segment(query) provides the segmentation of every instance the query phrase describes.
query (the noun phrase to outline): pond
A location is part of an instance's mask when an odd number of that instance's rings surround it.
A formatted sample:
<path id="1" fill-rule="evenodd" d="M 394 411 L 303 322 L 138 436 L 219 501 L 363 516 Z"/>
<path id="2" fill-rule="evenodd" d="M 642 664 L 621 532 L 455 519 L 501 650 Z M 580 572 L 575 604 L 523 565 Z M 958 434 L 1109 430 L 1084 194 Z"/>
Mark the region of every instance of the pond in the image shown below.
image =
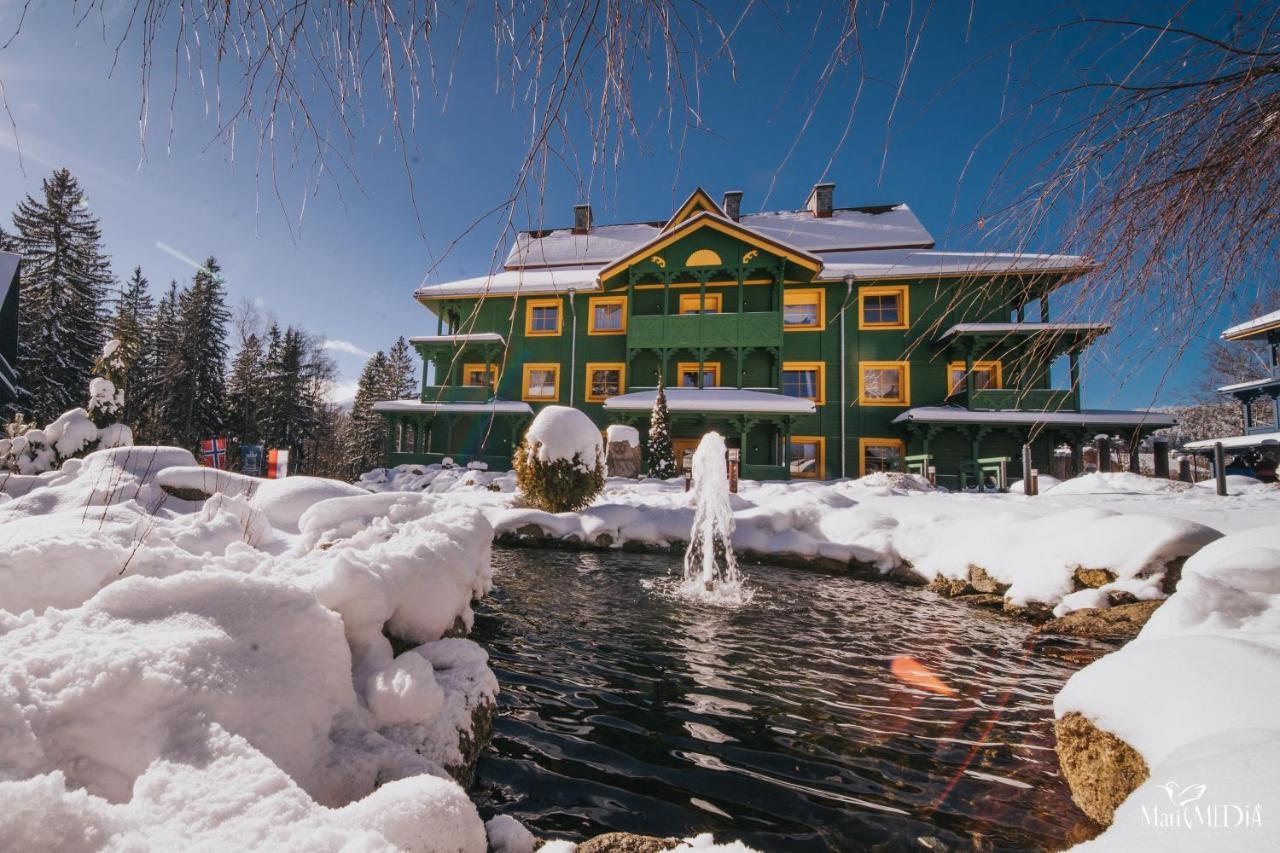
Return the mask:
<path id="1" fill-rule="evenodd" d="M 1057 849 L 1091 835 L 1087 819 L 1074 807 L 1053 755 L 1052 699 L 1074 668 L 1025 650 L 1026 626 L 913 588 L 771 566 L 746 566 L 753 602 L 734 610 L 691 604 L 665 593 L 680 562 L 664 555 L 495 549 L 496 588 L 479 607 L 473 638 L 488 649 L 502 688 L 491 746 L 478 764 L 474 795 L 484 811 L 499 810 L 521 820 L 538 835 L 579 839 L 614 830 L 679 836 L 706 830 L 766 850 Z"/>

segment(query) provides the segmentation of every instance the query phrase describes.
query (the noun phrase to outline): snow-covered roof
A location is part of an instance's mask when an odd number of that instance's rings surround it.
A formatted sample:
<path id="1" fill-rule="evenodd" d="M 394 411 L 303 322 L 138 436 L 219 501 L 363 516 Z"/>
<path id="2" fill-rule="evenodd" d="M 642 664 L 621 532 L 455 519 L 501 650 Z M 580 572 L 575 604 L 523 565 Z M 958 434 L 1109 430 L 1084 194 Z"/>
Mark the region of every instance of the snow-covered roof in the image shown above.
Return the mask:
<path id="1" fill-rule="evenodd" d="M 1226 329 L 1221 334 L 1221 338 L 1225 340 L 1244 340 L 1280 328 L 1280 310 L 1278 310 Z"/>
<path id="2" fill-rule="evenodd" d="M 816 409 L 813 400 L 794 397 L 771 392 L 731 388 L 671 388 L 666 390 L 668 410 L 673 411 L 803 414 L 813 413 Z M 632 392 L 607 398 L 603 405 L 606 410 L 651 410 L 656 396 L 656 390 Z"/>
<path id="3" fill-rule="evenodd" d="M 492 343 L 505 344 L 505 339 L 500 333 L 483 332 L 485 333 L 472 333 L 449 335 L 421 336 L 413 336 L 408 339 L 410 344 L 454 344 L 477 343 Z"/>
<path id="4" fill-rule="evenodd" d="M 1174 425 L 1176 420 L 1168 414 L 1150 411 L 1092 410 L 1077 412 L 1056 411 L 1046 412 L 1014 410 L 996 411 L 975 411 L 955 406 L 913 407 L 894 418 L 893 423 L 905 423 L 913 421 L 932 423 L 991 423 L 1021 425 L 1038 425 L 1043 424 L 1089 426 L 1136 426 L 1165 427 Z"/>
<path id="5" fill-rule="evenodd" d="M 1269 386 L 1280 386 L 1280 377 L 1271 377 L 1232 384 L 1220 387 L 1216 390 L 1221 393 L 1230 393 L 1258 388 L 1263 388 Z"/>
<path id="6" fill-rule="evenodd" d="M 597 274 L 600 266 L 579 267 L 552 269 L 536 269 L 503 271 L 491 275 L 432 285 L 422 285 L 414 292 L 417 298 L 440 298 L 452 296 L 531 294 L 558 294 L 579 291 L 598 290 Z"/>
<path id="7" fill-rule="evenodd" d="M 978 274 L 1081 271 L 1089 267 L 1088 259 L 1079 256 L 1052 254 L 961 252 L 929 250 L 892 249 L 831 253 L 823 253 L 824 267 L 819 279 L 834 280 L 849 277 L 861 279 L 905 278 Z"/>
<path id="8" fill-rule="evenodd" d="M 1072 333 L 1104 333 L 1110 330 L 1111 325 L 1103 323 L 1009 323 L 964 323 L 953 325 L 939 336 L 939 340 L 961 335 L 997 335 L 1024 336 L 1051 333 L 1067 334 Z"/>
<path id="9" fill-rule="evenodd" d="M 759 213 L 741 216 L 738 223 L 769 239 L 812 253 L 880 248 L 929 247 L 935 241 L 906 204 L 871 207 L 835 209 L 830 217 L 816 217 L 807 210 Z M 629 254 L 662 234 L 664 223 L 633 223 L 594 226 L 585 234 L 576 234 L 570 229 L 524 232 L 518 236 L 504 264 L 505 269 L 604 264 Z"/>
<path id="10" fill-rule="evenodd" d="M 1260 446 L 1266 444 L 1280 444 L 1280 431 L 1264 433 L 1204 440 L 1186 443 L 1182 448 L 1188 450 L 1211 450 L 1216 443 L 1221 443 L 1225 449 L 1237 449 Z"/>
<path id="11" fill-rule="evenodd" d="M 527 404 L 519 401 L 493 400 L 483 403 L 424 403 L 414 400 L 378 401 L 372 405 L 373 411 L 397 413 L 423 413 L 494 414 L 531 414 L 533 409 Z"/>

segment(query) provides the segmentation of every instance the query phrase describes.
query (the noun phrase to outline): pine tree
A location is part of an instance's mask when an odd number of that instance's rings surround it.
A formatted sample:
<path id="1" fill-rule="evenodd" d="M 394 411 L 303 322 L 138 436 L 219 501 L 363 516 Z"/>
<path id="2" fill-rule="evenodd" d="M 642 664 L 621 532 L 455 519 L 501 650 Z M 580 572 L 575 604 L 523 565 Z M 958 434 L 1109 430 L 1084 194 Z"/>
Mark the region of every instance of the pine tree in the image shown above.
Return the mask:
<path id="1" fill-rule="evenodd" d="M 386 423 L 384 418 L 372 409 L 373 403 L 391 398 L 386 383 L 389 372 L 389 361 L 385 353 L 379 351 L 366 362 L 359 379 L 348 426 L 345 444 L 345 454 L 350 467 L 349 474 L 353 479 L 361 474 L 382 464 L 386 439 Z"/>
<path id="2" fill-rule="evenodd" d="M 121 417 L 124 422 L 133 425 L 138 423 L 142 402 L 135 393 L 143 390 L 141 375 L 145 370 L 144 357 L 148 347 L 147 336 L 150 332 L 155 307 L 149 291 L 149 285 L 140 268 L 136 266 L 130 278 L 120 289 L 109 329 L 110 338 L 117 342 L 110 356 L 103 358 L 100 365 L 103 369 L 100 374 L 111 380 L 125 394 L 125 409 Z"/>
<path id="3" fill-rule="evenodd" d="M 649 476 L 666 479 L 676 475 L 677 469 L 672 446 L 669 424 L 669 415 L 663 376 L 659 370 L 657 381 L 657 391 L 651 415 L 647 445 L 648 454 Z"/>
<path id="4" fill-rule="evenodd" d="M 265 372 L 264 355 L 261 338 L 251 332 L 244 340 L 231 368 L 227 383 L 227 410 L 224 422 L 231 442 L 237 445 L 258 443 L 261 438 L 261 419 L 265 386 L 264 376 Z"/>
<path id="5" fill-rule="evenodd" d="M 269 344 L 264 369 L 265 392 L 262 431 L 264 439 L 270 447 L 290 449 L 290 469 L 301 473 L 307 469 L 307 443 L 314 438 L 319 420 L 318 410 L 323 404 L 323 383 L 316 380 L 317 361 L 308 355 L 315 349 L 306 333 L 294 327 L 288 327 L 282 335 L 274 323 L 268 333 Z"/>
<path id="6" fill-rule="evenodd" d="M 20 282 L 20 339 L 23 343 L 17 365 L 20 381 L 30 394 L 30 410 L 37 422 L 45 422 L 82 403 L 93 367 L 102 350 L 106 328 L 105 298 L 111 279 L 108 259 L 103 253 L 98 219 L 90 214 L 80 186 L 67 169 L 59 169 L 43 182 L 43 200 L 27 196 L 19 205 L 13 217 L 17 233 L 6 240 L 23 258 L 23 272 Z"/>
<path id="7" fill-rule="evenodd" d="M 169 288 L 161 298 L 146 328 L 141 358 L 135 372 L 133 393 L 126 395 L 126 412 L 131 403 L 137 407 L 134 411 L 135 438 L 139 443 L 175 444 L 174 413 L 180 403 L 182 388 L 169 380 L 180 368 L 178 361 L 178 334 L 177 315 L 179 298 L 176 281 L 171 281 Z"/>
<path id="8" fill-rule="evenodd" d="M 175 439 L 180 446 L 195 449 L 202 439 L 217 436 L 221 431 L 225 409 L 225 373 L 228 348 L 226 337 L 230 314 L 226 307 L 224 284 L 216 259 L 210 256 L 193 278 L 192 285 L 178 296 L 178 334 L 176 356 L 163 371 L 165 380 L 181 391 L 173 411 Z"/>
<path id="9" fill-rule="evenodd" d="M 386 386 L 389 390 L 389 396 L 383 399 L 402 399 L 417 397 L 417 367 L 413 352 L 403 336 L 400 336 L 387 353 L 388 373 Z"/>

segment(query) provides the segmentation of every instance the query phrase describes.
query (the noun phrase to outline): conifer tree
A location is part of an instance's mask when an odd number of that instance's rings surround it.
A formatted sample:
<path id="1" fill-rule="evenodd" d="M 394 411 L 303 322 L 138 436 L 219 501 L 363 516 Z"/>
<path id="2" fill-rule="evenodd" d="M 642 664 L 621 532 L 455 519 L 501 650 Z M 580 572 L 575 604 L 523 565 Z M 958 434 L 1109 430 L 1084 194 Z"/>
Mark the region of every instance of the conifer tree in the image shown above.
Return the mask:
<path id="1" fill-rule="evenodd" d="M 347 430 L 345 450 L 352 478 L 381 465 L 383 461 L 386 438 L 386 420 L 372 409 L 374 403 L 391 398 L 387 384 L 389 373 L 389 361 L 385 353 L 379 351 L 366 362 L 359 379 Z"/>
<path id="2" fill-rule="evenodd" d="M 201 440 L 219 435 L 225 411 L 225 371 L 228 348 L 226 337 L 230 314 L 226 307 L 224 283 L 216 259 L 210 256 L 193 278 L 192 285 L 178 296 L 178 333 L 176 358 L 169 360 L 171 367 L 163 370 L 165 381 L 172 382 L 181 392 L 173 416 L 175 437 L 180 446 L 196 449 Z"/>
<path id="3" fill-rule="evenodd" d="M 155 307 L 149 291 L 149 285 L 140 267 L 135 267 L 131 276 L 120 289 L 109 328 L 109 338 L 118 342 L 110 356 L 103 359 L 103 375 L 112 381 L 118 389 L 124 391 L 125 407 L 122 417 L 123 422 L 133 425 L 137 424 L 142 402 L 134 392 L 143 390 L 142 375 L 146 367 L 144 361 Z"/>
<path id="4" fill-rule="evenodd" d="M 405 338 L 401 335 L 387 353 L 388 373 L 386 387 L 389 391 L 389 395 L 383 399 L 400 399 L 413 398 L 417 396 L 418 382 L 417 368 L 413 351 L 409 346 Z"/>
<path id="5" fill-rule="evenodd" d="M 178 293 L 176 281 L 171 281 L 168 289 L 161 298 L 148 324 L 139 368 L 136 372 L 134 393 L 126 395 L 126 408 L 130 405 L 131 397 L 136 407 L 135 437 L 138 441 L 157 444 L 175 444 L 174 415 L 180 403 L 183 390 L 180 383 L 173 380 L 182 367 L 178 361 Z"/>
<path id="6" fill-rule="evenodd" d="M 306 470 L 307 443 L 314 438 L 319 421 L 319 410 L 323 403 L 323 382 L 316 377 L 328 369 L 310 354 L 317 349 L 307 334 L 294 327 L 288 327 L 282 335 L 274 323 L 268 333 L 269 345 L 264 364 L 264 410 L 262 424 L 263 439 L 272 447 L 290 449 L 290 468 L 299 472 Z"/>
<path id="7" fill-rule="evenodd" d="M 649 476 L 663 479 L 675 476 L 677 472 L 673 451 L 669 425 L 669 414 L 665 391 L 664 379 L 660 370 L 657 377 L 657 390 L 652 410 L 647 444 Z"/>
<path id="8" fill-rule="evenodd" d="M 265 368 L 262 342 L 257 334 L 249 333 L 243 342 L 232 364 L 227 383 L 227 410 L 225 420 L 226 429 L 231 440 L 236 445 L 257 443 L 261 438 L 261 416 L 263 408 L 263 396 L 266 390 L 264 378 Z"/>
<path id="9" fill-rule="evenodd" d="M 17 368 L 19 379 L 30 395 L 30 409 L 37 422 L 47 422 L 67 410 L 81 405 L 95 363 L 102 351 L 106 328 L 105 299 L 111 278 L 108 260 L 102 249 L 98 219 L 91 215 L 78 181 L 65 169 L 59 169 L 43 182 L 43 198 L 25 197 L 13 217 L 17 234 L 7 236 L 12 249 L 23 255 L 23 272 L 20 282 L 20 350 Z"/>

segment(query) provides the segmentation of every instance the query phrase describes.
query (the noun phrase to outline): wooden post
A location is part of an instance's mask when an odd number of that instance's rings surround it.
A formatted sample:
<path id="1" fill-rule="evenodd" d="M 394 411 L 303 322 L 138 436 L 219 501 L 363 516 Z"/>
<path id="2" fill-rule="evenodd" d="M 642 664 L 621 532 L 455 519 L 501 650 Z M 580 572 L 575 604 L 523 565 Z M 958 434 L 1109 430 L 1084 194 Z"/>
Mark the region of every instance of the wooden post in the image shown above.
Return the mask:
<path id="1" fill-rule="evenodd" d="M 1170 471 L 1168 454 L 1169 450 L 1168 439 L 1163 436 L 1155 436 L 1153 440 L 1154 462 L 1154 475 L 1158 478 L 1169 479 Z"/>
<path id="2" fill-rule="evenodd" d="M 1130 441 L 1129 450 L 1129 472 L 1136 474 L 1141 474 L 1140 459 L 1140 443 L 1136 437 Z"/>
<path id="3" fill-rule="evenodd" d="M 1098 473 L 1110 473 L 1111 469 L 1110 446 L 1109 436 L 1102 434 L 1095 435 L 1095 441 L 1098 463 Z"/>
<path id="4" fill-rule="evenodd" d="M 1179 460 L 1179 472 L 1178 481 L 1189 483 L 1193 482 L 1191 463 L 1191 456 L 1183 455 Z"/>
<path id="5" fill-rule="evenodd" d="M 1225 455 L 1223 446 L 1221 442 L 1214 443 L 1214 470 L 1216 482 L 1216 488 L 1218 496 L 1227 496 L 1227 491 L 1225 465 Z"/>
<path id="6" fill-rule="evenodd" d="M 740 460 L 740 449 L 736 448 L 729 448 L 727 452 L 728 456 L 728 466 L 729 488 L 731 493 L 738 493 L 738 487 Z"/>
<path id="7" fill-rule="evenodd" d="M 1022 447 L 1022 467 L 1023 491 L 1024 495 L 1029 496 L 1035 496 L 1038 492 L 1036 480 L 1033 473 L 1032 464 L 1032 447 L 1030 443 L 1024 443 Z"/>

